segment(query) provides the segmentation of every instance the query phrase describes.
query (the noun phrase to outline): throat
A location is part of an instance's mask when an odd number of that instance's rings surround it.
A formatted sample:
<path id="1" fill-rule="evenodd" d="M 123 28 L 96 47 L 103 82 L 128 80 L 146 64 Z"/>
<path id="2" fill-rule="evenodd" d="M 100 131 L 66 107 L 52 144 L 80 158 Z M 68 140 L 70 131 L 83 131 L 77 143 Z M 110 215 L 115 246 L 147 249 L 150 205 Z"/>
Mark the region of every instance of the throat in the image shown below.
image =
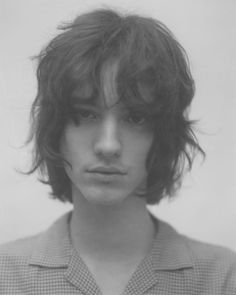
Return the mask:
<path id="1" fill-rule="evenodd" d="M 149 212 L 143 200 L 137 200 L 131 207 L 127 206 L 124 208 L 110 208 L 103 211 L 96 207 L 87 212 L 81 208 L 78 211 L 74 210 L 72 215 L 71 224 L 71 237 L 73 246 L 79 253 L 85 257 L 93 257 L 94 260 L 98 261 L 108 261 L 112 262 L 121 261 L 125 261 L 128 259 L 135 259 L 135 257 L 142 257 L 150 250 L 156 233 L 156 228 Z"/>
<path id="2" fill-rule="evenodd" d="M 103 295 L 119 295 L 123 293 L 132 277 L 142 262 L 151 250 L 157 230 L 156 225 L 147 208 L 144 200 L 136 198 L 127 202 L 125 206 L 108 207 L 88 206 L 75 206 L 70 224 L 71 236 L 73 246 L 77 251 Z"/>

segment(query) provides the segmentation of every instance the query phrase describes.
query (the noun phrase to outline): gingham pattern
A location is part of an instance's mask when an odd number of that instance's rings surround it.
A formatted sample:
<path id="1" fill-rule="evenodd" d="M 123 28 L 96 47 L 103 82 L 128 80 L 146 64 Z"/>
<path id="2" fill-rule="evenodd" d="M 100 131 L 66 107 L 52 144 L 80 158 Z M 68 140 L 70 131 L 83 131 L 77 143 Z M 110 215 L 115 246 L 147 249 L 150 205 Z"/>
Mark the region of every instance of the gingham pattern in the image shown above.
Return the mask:
<path id="1" fill-rule="evenodd" d="M 191 295 L 207 294 L 216 295 L 236 295 L 236 255 L 232 251 L 219 247 L 195 241 L 177 233 L 171 226 L 157 219 L 158 230 L 152 249 L 145 259 L 141 262 L 128 283 L 122 295 L 160 294 Z M 72 248 L 69 232 L 69 224 L 71 213 L 67 213 L 54 223 L 47 231 L 36 236 L 8 243 L 0 247 L 0 295 L 25 294 L 38 295 L 42 294 L 53 295 L 65 294 L 102 295 L 92 275 L 76 250 Z"/>

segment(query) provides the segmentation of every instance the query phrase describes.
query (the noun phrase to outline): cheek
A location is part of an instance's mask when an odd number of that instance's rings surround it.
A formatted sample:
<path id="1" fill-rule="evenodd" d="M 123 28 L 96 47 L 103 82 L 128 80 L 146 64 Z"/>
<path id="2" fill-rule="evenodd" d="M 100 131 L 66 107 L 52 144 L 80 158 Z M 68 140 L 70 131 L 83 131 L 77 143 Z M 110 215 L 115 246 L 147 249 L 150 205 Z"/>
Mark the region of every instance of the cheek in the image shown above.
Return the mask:
<path id="1" fill-rule="evenodd" d="M 81 145 L 80 146 L 77 138 L 75 141 L 75 138 L 69 136 L 69 134 L 66 134 L 61 142 L 60 149 L 63 157 L 69 164 L 65 163 L 65 166 L 64 166 L 66 173 L 70 179 L 72 183 L 76 184 L 81 177 L 81 168 L 83 164 L 83 149 Z"/>
<path id="2" fill-rule="evenodd" d="M 130 141 L 128 146 L 130 150 L 126 153 L 126 157 L 125 161 L 126 161 L 131 164 L 131 162 L 138 169 L 142 169 L 143 172 L 145 172 L 146 160 L 152 144 L 153 138 L 152 134 L 148 134 L 145 136 L 142 135 L 138 137 L 134 137 L 130 136 L 129 139 Z"/>
<path id="3" fill-rule="evenodd" d="M 82 132 L 82 134 L 76 129 L 79 129 L 72 126 L 68 126 L 65 130 L 60 142 L 60 150 L 62 154 L 68 161 L 71 160 L 73 161 L 81 157 L 83 157 L 83 155 L 86 150 L 87 143 L 87 139 Z"/>
<path id="4" fill-rule="evenodd" d="M 82 157 L 80 154 L 82 150 L 82 148 L 79 144 L 78 139 L 75 138 L 77 137 L 72 137 L 70 133 L 66 133 L 61 140 L 60 145 L 60 151 L 63 157 L 70 165 L 69 166 L 66 162 L 65 165 L 65 169 L 69 177 L 72 178 L 72 174 L 77 174 L 77 167 L 79 167 L 81 162 Z"/>

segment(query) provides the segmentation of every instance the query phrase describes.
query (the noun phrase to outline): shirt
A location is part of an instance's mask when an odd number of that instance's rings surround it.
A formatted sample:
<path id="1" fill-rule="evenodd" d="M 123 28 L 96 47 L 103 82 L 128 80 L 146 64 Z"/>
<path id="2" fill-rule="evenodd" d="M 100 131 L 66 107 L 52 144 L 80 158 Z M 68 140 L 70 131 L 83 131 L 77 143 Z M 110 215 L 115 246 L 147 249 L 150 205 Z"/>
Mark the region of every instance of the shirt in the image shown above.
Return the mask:
<path id="1" fill-rule="evenodd" d="M 236 254 L 232 251 L 219 246 L 215 246 L 196 241 L 178 233 L 172 226 L 155 218 L 158 230 L 151 250 L 146 257 L 142 260 L 126 286 L 122 295 L 139 295 L 144 294 L 148 295 L 161 294 L 190 295 L 209 294 L 216 295 L 220 294 L 227 295 L 236 295 Z M 0 248 L 0 294 L 8 295 L 25 294 L 38 295 L 42 294 L 53 295 L 65 294 L 102 295 L 91 273 L 77 251 L 73 248 L 70 237 L 69 226 L 71 211 L 61 217 L 46 231 L 37 235 L 4 244 Z"/>

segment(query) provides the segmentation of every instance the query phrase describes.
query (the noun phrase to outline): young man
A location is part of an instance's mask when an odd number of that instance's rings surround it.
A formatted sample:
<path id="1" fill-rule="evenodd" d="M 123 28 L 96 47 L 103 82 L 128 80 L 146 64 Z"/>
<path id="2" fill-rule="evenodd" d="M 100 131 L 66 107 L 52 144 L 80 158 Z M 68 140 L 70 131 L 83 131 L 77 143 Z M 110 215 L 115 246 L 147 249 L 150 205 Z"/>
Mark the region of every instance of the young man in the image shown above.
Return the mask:
<path id="1" fill-rule="evenodd" d="M 32 107 L 33 122 L 30 139 L 35 139 L 35 151 L 32 172 L 39 169 L 45 183 L 50 184 L 54 198 L 73 203 L 74 210 L 59 219 L 46 232 L 2 246 L 0 253 L 0 294 L 101 294 L 105 295 L 172 294 L 236 294 L 236 255 L 229 250 L 195 241 L 177 233 L 173 228 L 150 214 L 145 205 L 158 203 L 162 198 L 173 195 L 179 187 L 184 170 L 190 168 L 196 152 L 204 153 L 196 140 L 187 112 L 194 95 L 194 84 L 184 50 L 167 28 L 157 20 L 133 15 L 121 15 L 111 10 L 99 10 L 79 16 L 72 23 L 62 28 L 63 32 L 53 39 L 39 56 L 38 76 L 38 93 Z"/>

